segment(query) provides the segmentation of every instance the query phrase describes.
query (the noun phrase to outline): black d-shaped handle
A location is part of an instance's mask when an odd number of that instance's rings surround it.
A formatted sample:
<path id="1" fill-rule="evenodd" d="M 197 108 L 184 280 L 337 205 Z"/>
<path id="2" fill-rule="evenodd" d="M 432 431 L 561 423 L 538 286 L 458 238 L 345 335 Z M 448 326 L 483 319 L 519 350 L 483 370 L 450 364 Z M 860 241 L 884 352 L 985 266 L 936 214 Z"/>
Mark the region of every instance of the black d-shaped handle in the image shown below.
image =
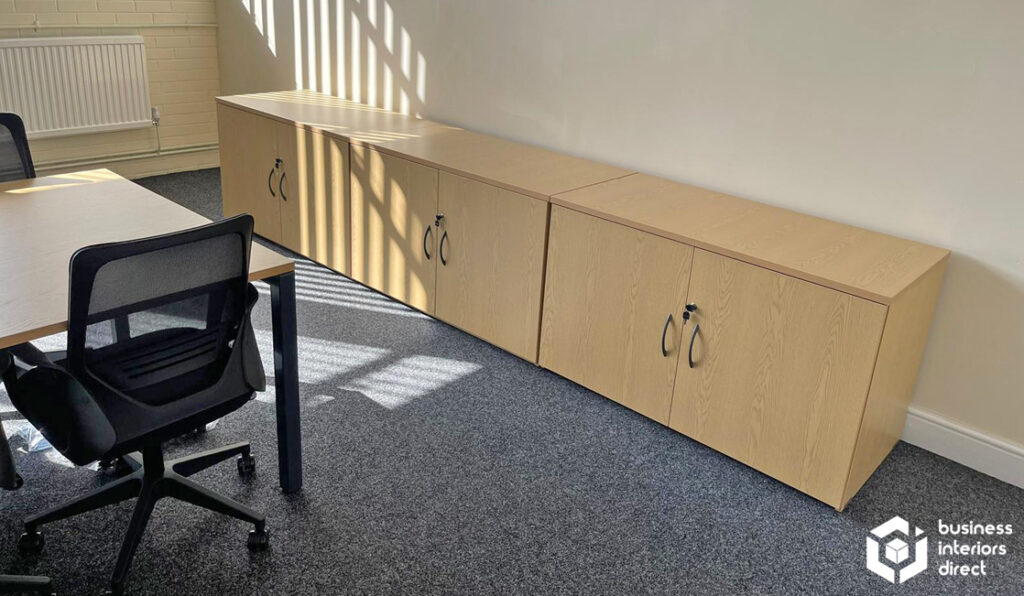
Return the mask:
<path id="1" fill-rule="evenodd" d="M 666 340 L 667 332 L 673 320 L 673 315 L 670 313 L 667 318 L 664 325 L 663 330 L 661 337 L 661 352 L 664 358 L 668 356 L 668 351 L 666 345 Z"/>
<path id="2" fill-rule="evenodd" d="M 700 328 L 699 322 L 694 327 L 691 337 L 688 354 L 688 364 L 691 369 L 695 368 L 695 363 L 693 359 L 693 349 L 695 340 L 699 332 Z"/>

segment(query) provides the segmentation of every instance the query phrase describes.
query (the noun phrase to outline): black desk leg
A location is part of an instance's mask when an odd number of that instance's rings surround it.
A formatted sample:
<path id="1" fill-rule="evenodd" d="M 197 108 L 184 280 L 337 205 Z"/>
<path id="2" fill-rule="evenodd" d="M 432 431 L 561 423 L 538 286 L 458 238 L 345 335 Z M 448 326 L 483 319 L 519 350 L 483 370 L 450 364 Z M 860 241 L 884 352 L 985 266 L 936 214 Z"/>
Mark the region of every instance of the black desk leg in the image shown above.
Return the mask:
<path id="1" fill-rule="evenodd" d="M 6 436 L 0 423 L 0 488 L 7 490 L 15 490 L 21 487 L 23 482 L 21 478 L 17 473 L 16 469 Z M 0 593 L 4 593 L 1 588 Z"/>
<path id="2" fill-rule="evenodd" d="M 302 488 L 302 468 L 299 399 L 295 281 L 294 272 L 266 279 L 271 288 L 277 423 L 280 483 L 284 493 L 294 493 Z"/>

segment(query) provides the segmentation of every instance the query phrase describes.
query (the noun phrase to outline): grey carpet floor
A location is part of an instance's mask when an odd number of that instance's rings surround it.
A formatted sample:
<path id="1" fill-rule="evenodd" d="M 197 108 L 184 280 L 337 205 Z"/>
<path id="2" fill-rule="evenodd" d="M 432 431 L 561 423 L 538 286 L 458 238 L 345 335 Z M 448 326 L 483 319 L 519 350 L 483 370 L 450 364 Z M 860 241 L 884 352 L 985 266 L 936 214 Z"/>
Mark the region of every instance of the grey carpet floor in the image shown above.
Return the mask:
<path id="1" fill-rule="evenodd" d="M 204 434 L 182 438 L 168 448 L 173 453 L 190 452 L 238 440 L 251 440 L 259 466 L 255 478 L 241 480 L 230 462 L 197 476 L 198 481 L 266 512 L 273 540 L 269 553 L 249 554 L 246 525 L 169 500 L 159 503 L 131 573 L 133 593 L 153 595 L 348 594 L 1024 594 L 1024 491 L 902 442 L 842 514 L 600 396 L 308 262 L 298 262 L 298 314 L 306 488 L 299 495 L 284 496 L 277 487 L 273 396 L 269 392 Z M 47 526 L 45 553 L 32 560 L 18 556 L 15 545 L 23 517 L 103 483 L 110 477 L 89 468 L 70 468 L 52 453 L 21 450 L 15 455 L 27 485 L 20 491 L 0 494 L 0 570 L 51 574 L 64 594 L 95 594 L 106 585 L 131 508 L 129 503 Z M 1015 524 L 1016 534 L 997 540 L 1010 548 L 1006 556 L 989 557 L 987 577 L 951 579 L 937 574 L 936 525 L 938 519 Z M 921 575 L 895 587 L 864 569 L 867 531 L 896 514 L 925 529 L 932 541 L 932 566 Z M 139 183 L 210 217 L 220 216 L 217 170 L 145 179 Z M 265 290 L 255 317 L 265 358 L 270 356 L 269 300 Z"/>

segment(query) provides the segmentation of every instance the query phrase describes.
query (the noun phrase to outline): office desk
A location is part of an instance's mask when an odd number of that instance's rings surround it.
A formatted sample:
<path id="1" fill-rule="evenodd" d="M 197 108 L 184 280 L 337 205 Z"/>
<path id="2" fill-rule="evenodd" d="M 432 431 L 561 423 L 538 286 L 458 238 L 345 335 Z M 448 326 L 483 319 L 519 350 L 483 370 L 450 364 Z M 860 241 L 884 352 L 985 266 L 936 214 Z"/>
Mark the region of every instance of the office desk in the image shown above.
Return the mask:
<path id="1" fill-rule="evenodd" d="M 0 184 L 0 349 L 67 330 L 69 259 L 76 250 L 87 245 L 146 237 L 203 225 L 209 220 L 107 170 L 92 170 Z M 281 487 L 288 494 L 302 489 L 294 271 L 294 261 L 254 243 L 250 259 L 250 280 L 264 280 L 271 285 L 278 449 Z"/>

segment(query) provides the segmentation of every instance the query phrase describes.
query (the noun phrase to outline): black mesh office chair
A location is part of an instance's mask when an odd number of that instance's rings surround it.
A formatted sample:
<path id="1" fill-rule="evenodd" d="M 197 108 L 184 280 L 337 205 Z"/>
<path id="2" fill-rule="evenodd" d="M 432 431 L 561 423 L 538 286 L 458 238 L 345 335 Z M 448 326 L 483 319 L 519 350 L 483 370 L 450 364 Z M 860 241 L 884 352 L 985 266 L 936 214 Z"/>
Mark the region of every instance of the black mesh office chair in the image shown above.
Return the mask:
<path id="1" fill-rule="evenodd" d="M 26 136 L 24 124 L 17 114 L 0 112 L 0 182 L 36 177 L 35 172 Z M 49 594 L 53 592 L 50 578 L 45 577 L 0 575 L 0 594 L 28 593 Z M 0 488 L 10 491 L 21 487 L 22 481 L 15 468 L 6 437 L 0 429 Z M 11 356 L 0 350 L 0 372 L 4 369 Z"/>
<path id="2" fill-rule="evenodd" d="M 65 361 L 45 362 L 27 370 L 16 361 L 3 378 L 13 403 L 56 449 L 77 465 L 126 455 L 136 470 L 81 498 L 28 519 L 19 547 L 28 553 L 43 548 L 38 526 L 136 497 L 138 500 L 112 576 L 112 593 L 122 595 L 130 565 L 157 499 L 172 497 L 254 524 L 248 546 L 257 550 L 269 544 L 263 515 L 200 486 L 186 477 L 237 455 L 240 474 L 250 474 L 255 467 L 248 443 L 239 443 L 165 463 L 161 443 L 240 408 L 265 386 L 265 378 L 249 316 L 259 294 L 247 280 L 253 218 L 245 215 L 174 234 L 83 248 L 72 256 L 70 267 L 68 349 Z M 117 331 L 118 320 L 128 321 L 129 329 Z"/>
<path id="3" fill-rule="evenodd" d="M 17 114 L 0 112 L 0 182 L 29 178 L 33 178 L 36 176 L 23 122 Z"/>

